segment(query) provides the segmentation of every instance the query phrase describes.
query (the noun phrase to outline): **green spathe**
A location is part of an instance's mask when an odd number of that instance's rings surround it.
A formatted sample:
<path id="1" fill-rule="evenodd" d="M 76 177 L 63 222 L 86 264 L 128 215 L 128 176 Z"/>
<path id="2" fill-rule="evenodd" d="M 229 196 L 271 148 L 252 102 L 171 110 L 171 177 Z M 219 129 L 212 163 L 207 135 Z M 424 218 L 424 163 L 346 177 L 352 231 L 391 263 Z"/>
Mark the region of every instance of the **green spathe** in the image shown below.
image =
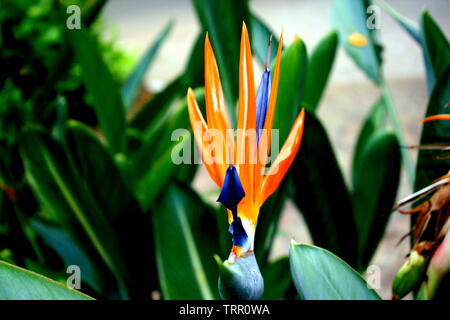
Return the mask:
<path id="1" fill-rule="evenodd" d="M 218 282 L 220 296 L 224 299 L 237 300 L 256 300 L 261 299 L 264 291 L 264 282 L 254 255 L 255 254 L 251 253 L 243 257 L 239 257 L 232 263 L 227 260 L 223 263 L 218 256 L 214 256 L 219 267 L 219 272 L 220 274 Z"/>

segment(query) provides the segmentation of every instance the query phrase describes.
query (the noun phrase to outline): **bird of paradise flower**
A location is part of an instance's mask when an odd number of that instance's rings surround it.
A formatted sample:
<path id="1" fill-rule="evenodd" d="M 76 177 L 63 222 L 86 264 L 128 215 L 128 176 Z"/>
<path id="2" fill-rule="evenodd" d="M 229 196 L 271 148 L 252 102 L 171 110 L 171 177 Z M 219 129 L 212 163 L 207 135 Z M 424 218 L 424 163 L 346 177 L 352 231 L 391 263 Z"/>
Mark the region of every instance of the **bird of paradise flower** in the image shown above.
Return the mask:
<path id="1" fill-rule="evenodd" d="M 411 232 L 413 238 L 411 251 L 409 255 L 408 259 L 398 272 L 393 283 L 393 299 L 399 299 L 403 297 L 421 282 L 420 288 L 416 297 L 418 299 L 432 299 L 436 293 L 440 283 L 445 274 L 450 271 L 450 172 L 433 181 L 432 184 L 400 200 L 394 209 L 404 214 L 417 214 L 416 221 Z M 446 114 L 439 114 L 426 117 L 421 121 L 422 123 L 440 120 L 450 120 L 450 115 Z M 401 210 L 405 205 L 415 201 L 419 201 L 429 195 L 431 196 L 413 209 L 407 210 Z M 436 149 L 442 151 L 447 151 L 449 146 L 434 146 L 419 146 L 419 148 Z"/>
<path id="2" fill-rule="evenodd" d="M 188 89 L 187 98 L 190 121 L 198 145 L 201 151 L 203 162 L 210 176 L 222 190 L 218 199 L 227 209 L 233 243 L 229 257 L 225 263 L 231 265 L 250 256 L 254 257 L 254 237 L 260 208 L 266 200 L 277 188 L 285 175 L 296 155 L 301 143 L 304 125 L 304 110 L 300 111 L 280 152 L 268 170 L 265 169 L 271 147 L 272 127 L 277 97 L 283 36 L 281 34 L 277 53 L 273 78 L 269 69 L 269 53 L 257 95 L 255 92 L 252 55 L 248 33 L 245 23 L 243 22 L 240 47 L 239 78 L 239 94 L 236 138 L 235 142 L 226 110 L 219 73 L 213 49 L 207 33 L 205 38 L 204 59 L 206 122 L 197 103 L 192 88 Z"/>

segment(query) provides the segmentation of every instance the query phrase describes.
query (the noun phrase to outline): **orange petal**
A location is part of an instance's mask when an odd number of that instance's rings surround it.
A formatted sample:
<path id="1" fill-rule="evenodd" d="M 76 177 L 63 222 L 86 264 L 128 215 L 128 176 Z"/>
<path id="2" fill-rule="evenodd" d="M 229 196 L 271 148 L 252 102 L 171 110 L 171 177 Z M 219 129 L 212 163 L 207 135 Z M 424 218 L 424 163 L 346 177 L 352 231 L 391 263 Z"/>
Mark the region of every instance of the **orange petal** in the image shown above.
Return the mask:
<path id="1" fill-rule="evenodd" d="M 421 123 L 430 122 L 428 121 L 443 120 L 450 120 L 450 114 L 438 114 L 440 115 L 435 115 L 427 117 L 421 120 Z"/>
<path id="2" fill-rule="evenodd" d="M 245 196 L 241 201 L 238 206 L 238 215 L 239 217 L 247 219 L 253 226 L 256 226 L 260 207 L 258 203 L 257 203 L 249 197 Z M 255 189 L 259 191 L 259 188 Z"/>
<path id="3" fill-rule="evenodd" d="M 194 133 L 195 138 L 200 150 L 202 157 L 203 162 L 211 178 L 216 182 L 219 187 L 221 188 L 222 182 L 217 173 L 215 163 L 214 163 L 210 153 L 204 150 L 211 142 L 209 138 L 208 129 L 207 125 L 199 108 L 193 91 L 190 87 L 187 95 L 188 110 L 190 119 L 191 126 Z"/>
<path id="4" fill-rule="evenodd" d="M 229 155 L 234 148 L 234 142 L 232 132 L 229 130 L 230 128 L 228 117 L 226 111 L 222 88 L 218 69 L 214 53 L 210 43 L 208 33 L 205 38 L 204 59 L 205 93 L 207 123 L 209 129 L 217 129 L 222 138 L 217 140 L 215 151 L 216 151 L 215 157 L 217 162 L 217 169 L 218 167 L 221 181 L 223 181 L 227 167 L 231 162 Z"/>
<path id="5" fill-rule="evenodd" d="M 254 169 L 256 161 L 256 102 L 253 71 L 252 60 L 252 56 L 247 28 L 244 22 L 242 29 L 240 52 L 239 75 L 239 93 L 238 116 L 238 124 L 237 139 L 235 157 L 235 163 L 244 189 L 246 194 L 246 201 L 253 202 L 254 196 L 254 187 L 253 183 Z"/>
<path id="6" fill-rule="evenodd" d="M 296 155 L 301 143 L 304 126 L 304 110 L 302 109 L 295 122 L 288 136 L 288 137 L 281 150 L 267 174 L 264 178 L 261 188 L 260 199 L 260 205 L 276 190 L 290 166 Z"/>
<path id="7" fill-rule="evenodd" d="M 268 156 L 270 150 L 271 136 L 271 131 L 273 123 L 274 115 L 276 104 L 278 88 L 280 69 L 281 54 L 282 50 L 283 42 L 283 34 L 281 34 L 277 51 L 275 67 L 273 76 L 272 81 L 268 107 L 263 132 L 259 141 L 258 150 L 258 159 L 257 164 L 255 170 L 255 183 L 256 189 L 260 189 L 261 182 L 264 175 L 264 169 L 267 162 Z"/>
<path id="8" fill-rule="evenodd" d="M 264 153 L 267 157 L 270 151 L 271 137 L 271 131 L 273 124 L 274 116 L 275 112 L 279 81 L 280 69 L 281 56 L 283 43 L 283 34 L 281 34 L 278 47 L 275 66 L 272 83 L 271 85 L 271 89 L 268 107 L 265 123 L 264 129 L 266 130 L 267 134 L 267 140 L 266 147 L 267 151 Z M 267 158 L 263 160 L 267 161 Z"/>
<path id="9" fill-rule="evenodd" d="M 450 178 L 450 172 L 448 173 L 447 173 L 440 177 L 432 181 L 432 183 L 448 178 Z"/>

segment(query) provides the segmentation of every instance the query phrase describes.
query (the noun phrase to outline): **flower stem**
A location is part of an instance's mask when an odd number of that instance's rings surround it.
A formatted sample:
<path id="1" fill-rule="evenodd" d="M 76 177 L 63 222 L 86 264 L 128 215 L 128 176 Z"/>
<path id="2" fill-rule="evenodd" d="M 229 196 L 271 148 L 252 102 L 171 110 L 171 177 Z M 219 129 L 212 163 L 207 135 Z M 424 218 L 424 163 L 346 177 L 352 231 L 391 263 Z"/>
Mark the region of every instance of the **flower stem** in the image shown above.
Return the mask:
<path id="1" fill-rule="evenodd" d="M 415 174 L 412 159 L 409 153 L 408 149 L 405 148 L 407 145 L 400 123 L 398 115 L 394 106 L 392 97 L 389 89 L 385 80 L 381 79 L 380 83 L 380 87 L 387 113 L 389 118 L 400 144 L 402 157 L 405 168 L 410 186 L 413 187 Z"/>

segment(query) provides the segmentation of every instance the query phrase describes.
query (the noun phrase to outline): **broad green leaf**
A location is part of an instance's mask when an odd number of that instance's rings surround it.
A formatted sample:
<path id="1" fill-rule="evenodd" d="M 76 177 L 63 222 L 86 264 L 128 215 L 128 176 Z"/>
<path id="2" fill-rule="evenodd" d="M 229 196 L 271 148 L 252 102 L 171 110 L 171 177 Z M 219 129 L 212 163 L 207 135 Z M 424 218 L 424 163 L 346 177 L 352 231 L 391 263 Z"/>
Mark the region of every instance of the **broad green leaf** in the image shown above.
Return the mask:
<path id="1" fill-rule="evenodd" d="M 329 77 L 333 64 L 338 42 L 338 36 L 336 31 L 332 30 L 319 42 L 310 55 L 308 63 L 308 70 L 302 103 L 309 111 L 315 111 L 318 106 Z"/>
<path id="2" fill-rule="evenodd" d="M 203 53 L 204 35 L 202 34 L 197 39 L 191 51 L 190 56 L 186 65 L 184 73 L 179 76 L 169 83 L 162 91 L 158 93 L 134 116 L 130 122 L 130 126 L 142 130 L 147 137 L 154 129 L 154 119 L 161 116 L 166 113 L 175 100 L 180 97 L 184 98 L 187 94 L 188 87 L 194 88 L 203 85 Z"/>
<path id="3" fill-rule="evenodd" d="M 412 21 L 409 20 L 409 19 L 402 15 L 387 3 L 388 2 L 382 1 L 377 1 L 377 2 L 395 21 L 401 25 L 406 32 L 416 41 L 421 45 L 423 44 L 423 39 L 420 31 L 418 27 L 414 25 Z"/>
<path id="4" fill-rule="evenodd" d="M 182 85 L 181 78 L 177 78 L 170 83 L 160 92 L 155 95 L 149 102 L 145 104 L 141 110 L 134 116 L 130 122 L 130 126 L 138 129 L 144 132 L 153 129 L 151 124 L 157 116 L 163 115 L 176 99 L 179 95 Z M 187 93 L 187 89 L 185 93 Z"/>
<path id="5" fill-rule="evenodd" d="M 177 136 L 184 132 L 186 130 L 192 132 L 192 130 L 188 112 L 187 100 L 183 99 L 174 107 L 171 115 L 165 122 L 164 129 L 158 139 L 154 144 L 155 146 L 154 150 L 156 154 L 161 154 L 168 149 L 173 149 L 174 141 L 177 141 Z M 187 164 L 191 167 L 191 163 L 193 163 L 193 151 L 195 151 L 194 144 L 193 142 L 190 149 L 184 149 L 178 154 L 187 162 L 182 162 L 182 165 Z M 205 110 L 205 97 L 204 88 L 200 87 L 193 90 L 200 109 L 203 111 Z M 192 139 L 194 142 L 194 137 L 192 133 Z"/>
<path id="6" fill-rule="evenodd" d="M 262 273 L 264 280 L 264 284 L 266 289 L 263 296 L 263 299 L 272 300 L 283 300 L 288 289 L 292 281 L 290 272 L 289 259 L 288 257 L 283 257 L 269 263 L 266 267 L 262 269 Z"/>
<path id="7" fill-rule="evenodd" d="M 176 106 L 164 125 L 164 126 L 157 137 L 145 141 L 141 149 L 132 160 L 133 174 L 136 180 L 134 193 L 144 210 L 149 209 L 159 194 L 166 185 L 169 178 L 176 172 L 178 177 L 185 181 L 195 173 L 197 166 L 193 164 L 195 148 L 194 138 L 190 128 L 189 117 L 187 109 L 187 102 L 182 102 Z M 200 105 L 204 105 L 204 93 L 203 89 L 196 89 L 194 92 Z M 180 163 L 174 163 L 175 158 L 179 159 Z"/>
<path id="8" fill-rule="evenodd" d="M 153 257 L 152 236 L 147 232 L 151 226 L 150 219 L 143 214 L 125 182 L 114 160 L 90 129 L 82 124 L 71 120 L 67 130 L 69 148 L 81 178 L 89 189 L 102 211 L 106 213 L 107 222 L 114 231 L 114 240 L 119 246 L 115 250 L 122 253 L 122 257 L 126 263 L 126 284 L 130 298 L 140 298 L 149 296 L 147 291 L 152 287 L 152 276 L 151 271 L 155 264 L 150 261 Z M 142 274 L 136 271 L 144 268 L 150 271 Z M 138 255 L 134 252 L 147 252 L 145 256 Z M 130 188 L 133 181 L 129 180 Z M 125 163 L 127 158 L 123 156 Z"/>
<path id="9" fill-rule="evenodd" d="M 219 238 L 219 242 L 220 250 L 216 253 L 221 257 L 227 257 L 231 251 L 232 245 L 232 236 L 229 232 L 228 214 L 226 209 L 221 205 L 214 207 L 210 207 L 210 211 L 214 212 L 217 228 L 218 229 L 217 236 Z M 218 195 L 213 199 L 216 200 Z M 221 259 L 218 260 L 222 263 Z M 203 196 L 199 194 L 200 197 Z"/>
<path id="10" fill-rule="evenodd" d="M 151 64 L 159 49 L 163 42 L 170 32 L 173 26 L 173 22 L 169 22 L 164 28 L 158 36 L 149 46 L 132 72 L 128 77 L 123 85 L 121 93 L 122 93 L 122 97 L 127 110 L 131 108 L 144 76 L 147 70 Z"/>
<path id="11" fill-rule="evenodd" d="M 204 0 L 193 0 L 194 7 L 202 26 L 204 32 L 208 32 L 217 61 L 223 88 L 225 98 L 229 108 L 229 113 L 234 118 L 233 106 L 234 108 L 238 95 L 238 78 L 241 33 L 242 29 L 242 23 L 246 22 L 250 35 L 252 30 L 251 23 L 251 18 L 249 10 L 248 0 L 238 1 L 218 0 L 214 1 Z"/>
<path id="12" fill-rule="evenodd" d="M 109 220 L 115 222 L 119 217 L 131 200 L 131 195 L 119 170 L 111 155 L 90 128 L 83 124 L 74 120 L 70 120 L 67 126 L 67 140 L 68 148 L 82 178 L 89 188 L 100 207 L 107 213 Z"/>
<path id="13" fill-rule="evenodd" d="M 275 37 L 275 35 L 272 35 L 272 30 L 266 25 L 264 21 L 257 16 L 252 13 L 251 20 L 252 31 L 251 36 L 251 41 L 252 47 L 254 54 L 261 64 L 265 66 L 267 56 L 268 44 L 271 34 L 272 36 L 272 41 L 270 57 L 272 62 L 276 58 L 277 50 L 279 43 L 278 38 Z"/>
<path id="14" fill-rule="evenodd" d="M 350 196 L 343 177 L 326 132 L 319 120 L 312 113 L 307 111 L 305 117 L 305 125 L 302 143 L 291 169 L 295 190 L 294 201 L 304 217 L 310 231 L 315 244 L 325 248 L 342 257 L 352 265 L 356 267 L 357 259 L 357 234 Z"/>
<path id="15" fill-rule="evenodd" d="M 82 13 L 81 13 L 84 18 L 84 22 L 87 27 L 91 26 L 96 20 L 97 18 L 100 14 L 104 7 L 107 2 L 106 0 L 96 0 L 94 1 L 89 1 L 85 3 L 81 9 L 82 9 Z"/>
<path id="16" fill-rule="evenodd" d="M 284 50 L 281 57 L 280 70 L 277 99 L 274 118 L 273 129 L 279 129 L 279 136 L 280 148 L 286 139 L 290 131 L 292 125 L 300 110 L 301 100 L 304 92 L 308 63 L 306 47 L 304 43 L 300 38 L 296 37 L 290 46 Z M 272 74 L 274 67 L 274 63 L 272 66 Z"/>
<path id="17" fill-rule="evenodd" d="M 365 280 L 353 269 L 346 263 L 338 257 L 326 250 L 318 247 L 309 245 L 292 243 L 290 249 L 290 262 L 292 278 L 296 288 L 302 300 L 380 300 L 380 298 L 374 290 L 369 288 Z"/>
<path id="18" fill-rule="evenodd" d="M 93 104 L 99 123 L 101 129 L 112 151 L 117 152 L 123 151 L 125 140 L 124 132 L 125 128 L 125 113 L 119 89 L 117 85 L 114 81 L 110 72 L 101 57 L 98 46 L 94 38 L 84 29 L 67 30 L 68 36 L 76 56 L 77 61 L 81 66 L 82 72 L 82 76 L 88 92 L 93 97 Z"/>
<path id="19" fill-rule="evenodd" d="M 32 228 L 41 236 L 45 243 L 55 251 L 63 261 L 65 266 L 74 265 L 79 266 L 82 271 L 82 281 L 88 284 L 92 288 L 98 292 L 100 291 L 100 287 L 99 283 L 101 282 L 99 275 L 96 271 L 96 267 L 89 257 L 86 254 L 77 244 L 68 232 L 59 227 L 50 225 L 34 219 L 31 223 Z"/>
<path id="20" fill-rule="evenodd" d="M 431 16 L 428 11 L 425 10 L 422 14 L 421 19 L 421 28 L 424 46 L 424 55 L 426 63 L 427 73 L 428 87 L 431 92 L 436 80 L 440 78 L 446 67 L 450 65 L 450 45 L 445 35 Z"/>
<path id="21" fill-rule="evenodd" d="M 382 237 L 394 205 L 399 184 L 400 177 L 401 161 L 400 147 L 397 139 L 394 133 L 386 130 L 380 130 L 369 138 L 365 144 L 361 157 L 361 163 L 357 170 L 352 198 L 356 224 L 359 238 L 358 242 L 359 248 L 360 264 L 359 269 L 364 270 L 370 261 Z"/>
<path id="22" fill-rule="evenodd" d="M 415 190 L 419 190 L 430 184 L 434 180 L 448 172 L 450 165 L 450 159 L 437 159 L 436 155 L 433 151 L 423 150 L 419 150 L 416 172 Z M 448 108 L 445 107 L 450 100 L 450 66 L 447 67 L 436 83 L 427 106 L 426 116 L 448 113 Z M 450 121 L 431 121 L 423 124 L 420 141 L 420 145 L 443 144 L 448 145 L 450 138 Z"/>
<path id="23" fill-rule="evenodd" d="M 381 0 L 380 4 L 388 14 L 402 26 L 422 47 L 426 72 L 428 90 L 431 93 L 436 80 L 449 62 L 450 58 L 449 47 L 448 41 L 446 37 L 427 10 L 423 11 L 421 18 L 421 24 L 420 29 L 406 18 L 396 11 L 385 2 Z"/>
<path id="24" fill-rule="evenodd" d="M 361 0 L 335 0 L 332 7 L 332 22 L 339 32 L 339 39 L 341 44 L 349 56 L 353 59 L 357 66 L 363 70 L 369 78 L 377 84 L 381 82 L 380 63 L 378 51 L 379 49 L 374 37 L 374 31 L 368 29 L 366 24 L 367 18 L 366 11 L 369 1 Z M 366 45 L 360 47 L 352 45 L 348 40 L 349 36 L 354 33 L 358 33 L 365 37 L 367 41 Z"/>
<path id="25" fill-rule="evenodd" d="M 24 264 L 22 268 L 33 272 L 41 275 L 45 275 L 45 277 L 55 280 L 57 282 L 64 284 L 67 280 L 70 275 L 73 274 L 73 269 L 71 272 L 70 268 L 68 273 L 66 269 L 56 271 L 47 267 L 36 261 L 24 255 L 23 261 L 24 259 Z M 86 284 L 81 283 L 81 287 L 85 290 L 88 288 L 84 285 Z M 18 265 L 14 262 L 9 262 L 14 265 Z M 10 261 L 5 261 L 8 262 Z"/>
<path id="26" fill-rule="evenodd" d="M 27 270 L 8 263 L 4 261 L 0 261 L 0 299 L 3 300 L 90 300 L 92 298 L 78 291 L 66 287 L 60 283 L 33 272 Z"/>
<path id="27" fill-rule="evenodd" d="M 187 93 L 187 88 L 189 87 L 194 88 L 204 86 L 204 48 L 205 34 L 201 31 L 192 47 L 187 63 L 186 62 L 184 73 L 181 75 L 183 83 L 181 94 L 184 97 Z"/>
<path id="28" fill-rule="evenodd" d="M 263 268 L 268 262 L 269 257 L 276 234 L 278 230 L 278 225 L 287 196 L 288 182 L 288 176 L 282 182 L 274 194 L 271 195 L 262 206 L 258 218 L 258 224 L 256 229 L 255 242 L 255 255 L 259 265 Z"/>
<path id="29" fill-rule="evenodd" d="M 33 191 L 36 196 L 52 217 L 64 225 L 81 244 L 88 239 L 104 262 L 115 275 L 121 286 L 125 270 L 125 262 L 113 228 L 105 211 L 99 206 L 92 192 L 84 182 L 76 169 L 75 165 L 62 146 L 57 143 L 48 135 L 44 133 L 42 129 L 29 127 L 25 130 L 21 138 L 21 153 L 27 173 L 27 179 Z"/>
<path id="30" fill-rule="evenodd" d="M 161 288 L 164 299 L 205 299 L 209 300 L 218 298 L 217 282 L 218 276 L 217 268 L 213 257 L 215 252 L 219 252 L 219 247 L 217 235 L 217 227 L 213 216 L 195 193 L 190 188 L 172 183 L 166 187 L 164 195 L 161 199 L 159 205 L 154 211 L 152 216 L 155 239 L 157 264 Z"/>
<path id="31" fill-rule="evenodd" d="M 362 163 L 363 151 L 367 144 L 369 140 L 376 132 L 385 128 L 386 122 L 386 111 L 383 98 L 380 98 L 373 106 L 361 129 L 353 152 L 352 172 L 353 186 L 358 178 L 358 173 L 363 172 L 359 169 Z"/>
<path id="32" fill-rule="evenodd" d="M 153 162 L 152 166 L 137 183 L 135 191 L 135 195 L 144 211 L 149 210 L 154 204 L 157 199 L 159 194 L 166 188 L 168 180 L 169 180 L 176 166 L 172 162 L 172 151 L 169 147 L 166 152 Z M 179 137 L 180 139 L 181 147 L 189 144 L 190 135 L 187 133 Z"/>

